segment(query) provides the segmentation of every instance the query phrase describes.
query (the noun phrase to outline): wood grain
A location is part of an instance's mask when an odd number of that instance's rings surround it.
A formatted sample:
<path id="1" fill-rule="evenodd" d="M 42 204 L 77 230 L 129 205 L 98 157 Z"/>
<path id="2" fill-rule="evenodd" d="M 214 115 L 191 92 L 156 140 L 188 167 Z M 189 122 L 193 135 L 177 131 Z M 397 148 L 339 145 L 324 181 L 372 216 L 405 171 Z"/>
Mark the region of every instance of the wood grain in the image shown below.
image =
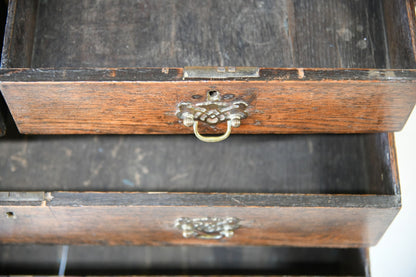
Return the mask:
<path id="1" fill-rule="evenodd" d="M 299 81 L 295 80 L 285 81 L 281 80 L 259 81 L 184 81 L 172 82 L 56 82 L 2 82 L 0 87 L 20 132 L 36 134 L 188 134 L 193 132 L 191 128 L 184 127 L 175 114 L 178 104 L 182 102 L 198 103 L 205 100 L 207 91 L 215 89 L 223 95 L 233 95 L 232 99 L 224 100 L 228 102 L 242 100 L 249 104 L 247 119 L 243 120 L 240 128 L 233 128 L 232 132 L 236 134 L 307 133 L 350 133 L 398 131 L 403 127 L 416 101 L 416 88 L 414 82 L 373 81 Z M 201 123 L 201 133 L 219 133 L 224 126 L 208 126 Z"/>
<path id="2" fill-rule="evenodd" d="M 0 220 L 0 242 L 5 243 L 50 243 L 73 244 L 102 244 L 117 245 L 121 244 L 142 245 L 269 245 L 315 247 L 358 247 L 375 245 L 399 210 L 397 203 L 386 208 L 374 207 L 341 207 L 273 206 L 263 207 L 240 202 L 236 207 L 211 203 L 207 205 L 182 205 L 178 202 L 165 202 L 161 206 L 155 205 L 147 206 L 148 198 L 143 203 L 137 200 L 129 205 L 107 204 L 100 200 L 100 196 L 105 197 L 106 193 L 85 193 L 92 196 L 87 203 L 80 205 L 75 202 L 71 204 L 63 204 L 61 199 L 77 199 L 76 193 L 52 193 L 54 198 L 37 206 L 29 205 L 3 204 L 0 209 L 1 214 L 13 212 L 14 218 L 3 216 Z M 240 218 L 242 227 L 237 230 L 234 237 L 217 241 L 190 239 L 184 239 L 181 234 L 174 226 L 175 220 L 180 217 L 203 217 L 206 216 L 224 217 L 229 216 Z M 119 193 L 120 204 L 125 195 L 130 193 Z M 308 204 L 308 195 L 301 198 Z M 206 196 L 199 194 L 201 199 Z M 299 196 L 293 195 L 293 200 Z M 78 193 L 81 198 L 83 193 Z"/>
<path id="3" fill-rule="evenodd" d="M 399 182 L 394 176 L 396 169 L 390 167 L 393 162 L 387 134 L 317 135 L 234 135 L 224 142 L 213 144 L 204 144 L 192 136 L 183 135 L 167 136 L 105 136 L 11 136 L 10 132 L 0 143 L 0 191 L 43 191 L 158 191 L 181 192 L 223 192 L 345 194 L 375 194 L 382 195 L 395 193 Z"/>
<path id="4" fill-rule="evenodd" d="M 38 0 L 28 1 L 9 1 L 8 10 L 8 15 L 5 29 L 4 38 L 1 61 L 1 67 L 30 67 L 32 60 L 33 45 L 34 41 L 36 24 L 36 19 L 38 3 Z"/>
<path id="5" fill-rule="evenodd" d="M 389 59 L 388 68 L 416 68 L 416 61 L 415 18 L 415 14 L 413 0 L 406 0 L 392 1 L 384 0 L 383 3 L 384 17 Z"/>
<path id="6" fill-rule="evenodd" d="M 372 0 L 352 2 L 334 1 L 294 1 L 290 0 L 244 1 L 174 1 L 168 4 L 162 1 L 140 1 L 126 0 L 121 2 L 107 1 L 89 1 L 75 0 L 70 3 L 53 0 L 38 1 L 26 0 L 11 0 L 5 46 L 3 53 L 3 67 L 115 67 L 210 66 L 227 66 L 309 67 L 390 68 L 389 53 L 408 52 L 409 47 L 406 27 L 408 23 L 405 9 L 411 1 L 378 1 Z M 394 59 L 392 68 L 408 68 L 406 55 L 390 55 Z"/>
<path id="7" fill-rule="evenodd" d="M 67 2 L 49 0 L 40 2 L 36 26 L 36 36 L 31 67 L 139 67 L 228 66 L 299 67 L 311 67 L 386 68 L 385 34 L 383 29 L 381 1 L 370 0 L 364 1 L 332 1 L 318 0 L 314 1 L 274 0 L 256 1 L 220 0 L 206 1 L 200 0 L 172 1 L 168 3 L 162 0 L 145 1 L 127 0 L 120 1 L 74 0 Z"/>
<path id="8" fill-rule="evenodd" d="M 238 80 L 243 81 L 295 81 L 299 82 L 312 81 L 330 82 L 343 81 L 359 81 L 376 82 L 383 81 L 392 83 L 397 82 L 411 83 L 416 81 L 416 69 L 368 69 L 326 68 L 268 68 L 258 67 L 258 76 L 224 77 L 219 74 L 219 67 L 207 67 L 191 67 L 179 68 L 175 67 L 133 68 L 0 68 L 0 82 L 26 82 L 53 81 L 72 82 L 95 81 L 123 81 L 127 82 L 138 81 L 144 82 L 153 81 L 158 82 L 208 80 L 234 81 Z M 184 71 L 193 69 L 201 70 L 206 69 L 216 72 L 217 74 L 210 77 L 185 76 Z"/>

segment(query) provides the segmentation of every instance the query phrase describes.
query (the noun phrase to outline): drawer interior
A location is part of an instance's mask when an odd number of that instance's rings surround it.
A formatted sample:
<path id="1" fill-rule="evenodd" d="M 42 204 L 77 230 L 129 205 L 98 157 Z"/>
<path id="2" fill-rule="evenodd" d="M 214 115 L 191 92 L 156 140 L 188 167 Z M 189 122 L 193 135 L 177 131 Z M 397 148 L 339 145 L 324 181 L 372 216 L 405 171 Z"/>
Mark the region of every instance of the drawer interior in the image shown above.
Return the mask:
<path id="1" fill-rule="evenodd" d="M 159 274 L 168 275 L 199 274 L 203 275 L 222 274 L 265 274 L 314 276 L 318 275 L 343 276 L 368 276 L 369 268 L 367 253 L 365 249 L 336 249 L 314 248 L 260 247 L 188 247 L 184 246 L 176 247 L 139 247 L 119 246 L 115 247 L 95 246 L 69 246 L 65 271 L 66 275 L 107 274 Z M 14 274 L 57 275 L 60 268 L 63 246 L 19 245 L 3 245 L 0 255 L 0 269 L 3 274 Z"/>
<path id="2" fill-rule="evenodd" d="M 44 0 L 36 1 L 19 1 L 16 17 L 25 15 L 26 23 L 17 31 L 21 38 L 14 41 L 7 56 L 3 58 L 3 66 L 10 67 L 56 68 L 61 67 L 139 67 L 230 66 L 297 67 L 344 68 L 408 68 L 414 65 L 414 59 L 406 59 L 407 47 L 411 47 L 408 35 L 394 28 L 396 18 L 402 18 L 406 13 L 406 1 L 389 2 L 373 0 L 357 1 L 299 1 L 285 0 L 243 1 L 232 0 L 224 1 L 162 1 L 128 0 L 115 2 L 110 0 L 72 1 Z M 396 54 L 398 46 L 404 49 L 402 54 Z M 20 55 L 12 52 L 21 49 Z"/>
<path id="3" fill-rule="evenodd" d="M 387 133 L 343 135 L 234 135 L 224 142 L 212 144 L 202 143 L 192 136 L 180 135 L 158 136 L 32 136 L 14 135 L 11 130 L 0 145 L 0 191 L 129 191 L 152 192 L 247 192 L 270 193 L 357 194 L 397 194 L 399 190 L 395 166 L 395 159 L 391 151 L 392 138 Z"/>
<path id="4" fill-rule="evenodd" d="M 120 1 L 116 4 L 112 1 L 75 1 L 67 2 L 49 0 L 41 1 L 38 10 L 32 61 L 32 67 L 138 67 L 216 65 L 283 67 L 363 67 L 386 68 L 386 52 L 380 1 L 334 1 L 330 3 L 326 1 L 289 1 L 285 0 L 271 1 L 171 1 L 167 3 L 163 1 Z M 333 16 L 340 11 L 343 11 L 341 16 Z"/>

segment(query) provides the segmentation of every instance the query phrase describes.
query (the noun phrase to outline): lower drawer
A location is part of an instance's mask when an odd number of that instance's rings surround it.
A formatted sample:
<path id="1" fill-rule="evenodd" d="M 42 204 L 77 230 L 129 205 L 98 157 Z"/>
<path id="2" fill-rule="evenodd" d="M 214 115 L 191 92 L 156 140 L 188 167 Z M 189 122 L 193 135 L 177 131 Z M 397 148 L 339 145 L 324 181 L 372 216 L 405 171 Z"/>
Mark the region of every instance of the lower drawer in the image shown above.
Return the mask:
<path id="1" fill-rule="evenodd" d="M 251 275 L 318 276 L 369 276 L 369 267 L 367 249 L 288 248 L 270 247 L 188 247 L 184 246 L 168 247 L 143 247 L 121 246 L 114 247 L 96 246 L 75 246 L 3 245 L 0 255 L 0 271 L 4 274 L 20 275 L 24 274 L 47 275 L 69 275 L 73 276 L 98 275 L 141 275 L 145 274 L 178 275 Z"/>
<path id="2" fill-rule="evenodd" d="M 260 245 L 319 247 L 366 247 L 376 244 L 400 209 L 400 192 L 396 164 L 393 134 L 350 135 L 234 136 L 227 141 L 212 145 L 203 144 L 190 136 L 99 136 L 51 137 L 45 136 L 23 137 L 5 137 L 0 145 L 0 214 L 0 243 L 109 244 L 114 245 Z"/>

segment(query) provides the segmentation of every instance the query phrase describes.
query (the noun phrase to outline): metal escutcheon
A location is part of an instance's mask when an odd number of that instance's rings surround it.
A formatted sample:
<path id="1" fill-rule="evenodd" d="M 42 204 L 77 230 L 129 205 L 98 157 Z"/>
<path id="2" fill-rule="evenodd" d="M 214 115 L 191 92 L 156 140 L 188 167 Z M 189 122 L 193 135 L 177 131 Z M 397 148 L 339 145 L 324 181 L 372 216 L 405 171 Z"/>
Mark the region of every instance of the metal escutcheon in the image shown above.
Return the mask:
<path id="1" fill-rule="evenodd" d="M 208 91 L 207 96 L 207 101 L 205 102 L 194 104 L 186 102 L 180 103 L 178 106 L 177 117 L 180 118 L 185 126 L 189 127 L 193 126 L 195 136 L 202 141 L 207 142 L 218 142 L 224 140 L 230 136 L 232 127 L 236 128 L 240 126 L 240 120 L 247 117 L 247 113 L 246 111 L 248 104 L 243 101 L 227 102 L 221 101 L 221 97 L 219 91 Z M 215 125 L 227 121 L 227 130 L 223 135 L 217 136 L 204 136 L 199 133 L 198 128 L 198 122 L 200 121 L 210 125 Z"/>
<path id="2" fill-rule="evenodd" d="M 234 234 L 234 230 L 238 229 L 240 226 L 239 224 L 240 220 L 236 218 L 232 217 L 221 218 L 213 217 L 193 218 L 193 219 L 186 217 L 181 217 L 176 220 L 175 225 L 176 228 L 182 231 L 182 234 L 184 238 L 214 239 L 231 238 Z"/>

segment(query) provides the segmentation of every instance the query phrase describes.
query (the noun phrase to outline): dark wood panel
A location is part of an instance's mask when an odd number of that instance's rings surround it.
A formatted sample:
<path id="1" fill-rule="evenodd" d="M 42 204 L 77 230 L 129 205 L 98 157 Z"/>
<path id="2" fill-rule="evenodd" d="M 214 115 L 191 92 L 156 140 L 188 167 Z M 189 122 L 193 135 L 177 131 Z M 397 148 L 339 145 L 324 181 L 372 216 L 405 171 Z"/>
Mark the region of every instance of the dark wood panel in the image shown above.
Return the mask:
<path id="1" fill-rule="evenodd" d="M 178 1 L 167 4 L 161 1 L 91 1 L 79 0 L 67 2 L 53 0 L 39 1 L 10 1 L 9 20 L 6 33 L 6 46 L 3 52 L 3 67 L 129 67 L 164 66 L 177 67 L 201 65 L 206 66 L 215 65 L 290 67 L 414 68 L 414 34 L 413 26 L 414 14 L 412 0 L 390 1 L 323 1 L 298 1 L 284 0 L 262 1 Z"/>
<path id="2" fill-rule="evenodd" d="M 138 81 L 142 82 L 149 81 L 165 82 L 180 81 L 186 80 L 188 82 L 202 80 L 235 81 L 233 80 L 248 81 L 270 81 L 274 80 L 303 82 L 310 81 L 332 82 L 339 81 L 360 81 L 375 82 L 382 81 L 394 83 L 395 82 L 414 83 L 416 80 L 416 70 L 412 69 L 346 69 L 340 68 L 336 69 L 326 68 L 257 68 L 258 75 L 243 76 L 239 77 L 233 76 L 225 77 L 221 75 L 220 71 L 221 67 L 193 67 L 177 68 L 166 67 L 162 68 L 68 68 L 62 69 L 40 68 L 0 68 L 0 82 L 19 82 L 60 81 L 70 82 L 93 81 Z M 205 72 L 205 77 L 191 76 L 185 76 L 184 70 L 205 70 L 212 73 L 209 78 Z M 247 69 L 247 67 L 235 67 L 236 70 L 243 69 Z M 229 67 L 222 67 L 223 70 L 231 68 Z"/>
<path id="3" fill-rule="evenodd" d="M 160 1 L 90 1 L 80 0 L 65 2 L 53 0 L 41 1 L 10 1 L 9 20 L 6 30 L 6 46 L 3 52 L 3 67 L 86 67 L 123 67 L 166 66 L 215 65 L 291 67 L 313 67 L 414 68 L 414 6 L 411 0 L 389 1 L 313 1 L 301 1 L 279 0 L 258 2 L 254 1 L 178 1 L 167 4 Z"/>
<path id="4" fill-rule="evenodd" d="M 223 95 L 233 95 L 233 99 L 223 99 L 229 102 L 241 99 L 249 104 L 249 117 L 243 120 L 240 128 L 233 128 L 233 133 L 247 134 L 294 133 L 348 133 L 397 131 L 402 128 L 413 108 L 416 98 L 416 90 L 413 82 L 368 81 L 282 81 L 275 80 L 267 82 L 251 81 L 228 81 L 133 82 L 1 82 L 1 89 L 20 132 L 38 134 L 169 134 L 192 133 L 192 128 L 185 127 L 176 116 L 177 105 L 182 102 L 198 103 L 205 99 L 207 90 L 217 90 Z M 223 127 L 200 124 L 202 133 L 219 133 Z"/>
<path id="5" fill-rule="evenodd" d="M 322 247 L 358 247 L 374 245 L 385 231 L 399 210 L 398 205 L 386 208 L 350 208 L 328 207 L 256 207 L 252 206 L 244 207 L 231 207 L 210 205 L 206 206 L 146 206 L 139 203 L 127 206 L 113 205 L 105 205 L 97 206 L 90 200 L 88 206 L 58 205 L 52 204 L 60 198 L 68 196 L 64 194 L 55 194 L 51 201 L 42 202 L 39 206 L 25 205 L 3 205 L 0 209 L 0 213 L 4 215 L 0 219 L 0 242 L 5 243 L 49 243 L 72 244 L 149 245 L 259 245 Z M 204 240 L 192 238 L 188 239 L 183 238 L 181 232 L 174 227 L 175 220 L 180 217 L 223 217 L 232 216 L 241 219 L 241 226 L 232 238 L 217 240 Z"/>
<path id="6" fill-rule="evenodd" d="M 385 0 L 383 1 L 385 27 L 387 36 L 388 51 L 389 57 L 389 63 L 386 65 L 390 68 L 416 68 L 416 63 L 415 56 L 416 50 L 415 19 L 414 0 L 401 0 L 393 1 Z"/>
<path id="7" fill-rule="evenodd" d="M 385 45 L 385 33 L 380 1 L 312 1 L 297 0 L 286 2 L 293 5 L 292 13 L 288 13 L 288 24 L 292 50 L 293 64 L 297 67 L 324 67 L 347 68 L 386 68 L 387 59 Z"/>
<path id="8" fill-rule="evenodd" d="M 38 2 L 37 0 L 23 1 L 9 1 L 8 10 L 8 16 L 5 30 L 5 34 L 1 60 L 1 68 L 14 67 L 30 67 L 32 59 L 33 45 L 35 33 Z"/>
<path id="9" fill-rule="evenodd" d="M 281 135 L 233 136 L 224 142 L 213 144 L 202 143 L 192 136 L 10 136 L 6 136 L 0 145 L 0 190 L 5 191 L 63 190 L 92 191 L 149 191 L 204 192 L 310 193 L 383 194 L 397 194 L 398 180 L 395 176 L 396 172 L 394 150 L 389 144 L 390 140 L 387 134 L 360 134 L 356 135 Z"/>
<path id="10" fill-rule="evenodd" d="M 65 206 L 77 207 L 100 206 L 121 206 L 119 207 L 142 206 L 151 207 L 158 206 L 189 207 L 196 206 L 245 207 L 302 207 L 351 208 L 378 208 L 382 209 L 393 208 L 399 208 L 401 204 L 400 195 L 380 195 L 320 194 L 260 193 L 253 194 L 247 193 L 184 193 L 128 192 L 130 193 L 110 192 L 42 192 L 38 191 L 32 192 L 12 192 L 1 192 L 0 203 L 6 206 L 34 206 L 45 205 L 47 201 L 50 201 L 49 205 L 58 207 Z"/>
<path id="11" fill-rule="evenodd" d="M 384 68 L 386 63 L 385 37 L 383 26 L 381 4 L 377 1 L 313 1 L 288 1 L 284 0 L 262 1 L 175 1 L 168 3 L 161 1 L 76 1 L 66 2 L 49 0 L 40 2 L 32 67 L 100 67 L 197 66 L 223 66 L 227 65 L 242 66 L 303 67 L 345 67 Z"/>
<path id="12" fill-rule="evenodd" d="M 289 275 L 329 275 L 365 276 L 368 266 L 368 261 L 366 257 L 366 249 L 328 249 L 320 248 L 234 247 L 230 248 L 216 247 L 190 247 L 186 246 L 172 247 L 92 246 L 69 246 L 67 259 L 66 274 L 70 276 L 91 274 L 103 276 L 112 275 L 141 274 L 162 274 L 170 276 L 183 276 L 200 274 L 204 276 L 211 276 L 215 274 L 229 274 L 233 276 L 240 274 L 244 276 L 265 274 L 274 276 L 280 274 Z M 53 275 L 58 273 L 59 264 L 63 246 L 59 245 L 48 246 L 42 245 L 3 245 L 0 255 L 0 271 L 4 274 L 22 275 L 32 274 Z"/>

